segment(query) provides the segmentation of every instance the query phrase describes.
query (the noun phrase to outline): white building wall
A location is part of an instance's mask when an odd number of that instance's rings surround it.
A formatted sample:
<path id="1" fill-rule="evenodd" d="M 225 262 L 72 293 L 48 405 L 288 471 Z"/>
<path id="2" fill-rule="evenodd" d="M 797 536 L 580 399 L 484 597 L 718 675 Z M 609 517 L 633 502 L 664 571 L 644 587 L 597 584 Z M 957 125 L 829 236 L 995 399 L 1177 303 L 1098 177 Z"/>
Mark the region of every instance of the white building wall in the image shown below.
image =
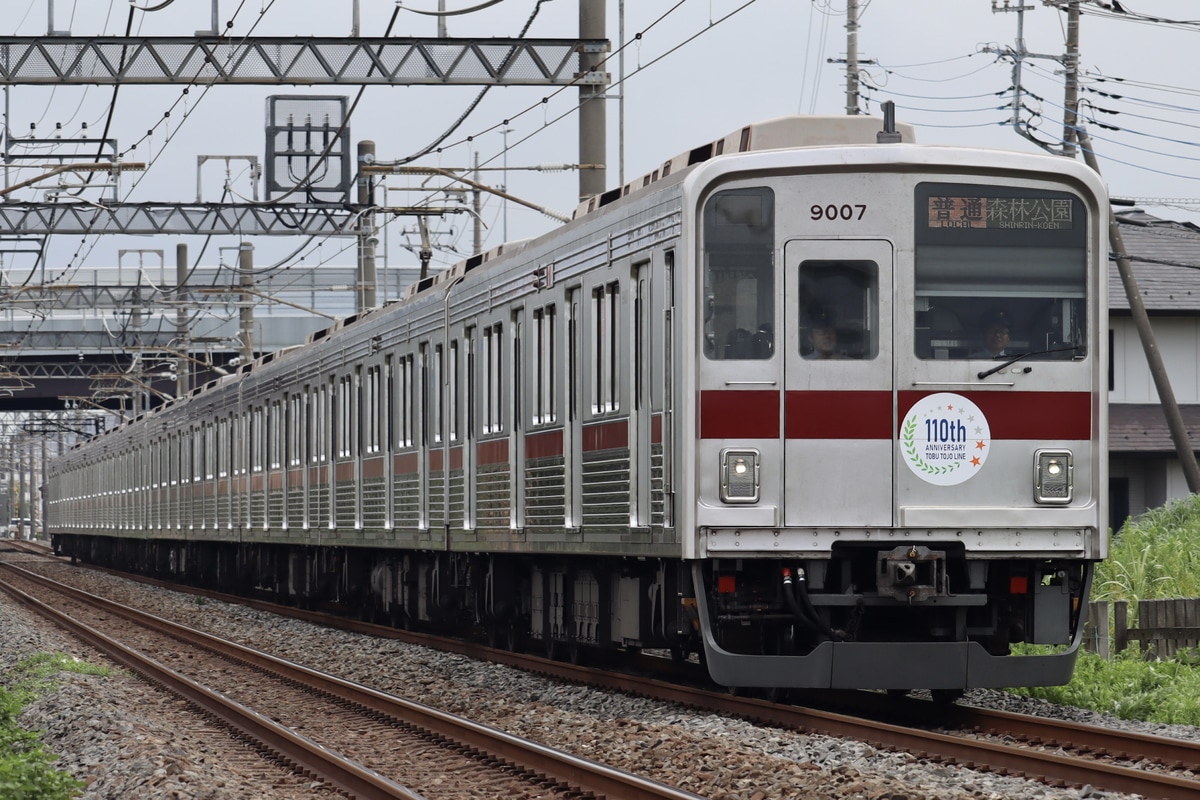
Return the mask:
<path id="1" fill-rule="evenodd" d="M 1165 501 L 1188 497 L 1190 494 L 1181 464 L 1177 459 L 1171 458 L 1166 465 L 1166 474 Z"/>
<path id="2" fill-rule="evenodd" d="M 1134 516 L 1190 494 L 1180 463 L 1173 455 L 1158 458 L 1146 457 L 1132 459 L 1110 458 L 1110 478 L 1128 478 L 1128 512 Z M 1153 318 L 1152 325 L 1177 403 L 1183 405 L 1200 404 L 1200 318 Z M 1111 317 L 1113 383 L 1109 398 L 1109 404 L 1156 404 L 1160 402 L 1134 322 L 1130 317 Z"/>
<path id="3" fill-rule="evenodd" d="M 1152 325 L 1176 400 L 1180 404 L 1200 404 L 1200 319 L 1191 318 L 1152 319 Z M 1113 333 L 1112 355 L 1114 374 L 1114 383 L 1109 399 L 1110 403 L 1159 403 L 1158 394 L 1151 376 L 1142 345 L 1132 318 L 1118 317 L 1110 319 L 1109 326 Z"/>

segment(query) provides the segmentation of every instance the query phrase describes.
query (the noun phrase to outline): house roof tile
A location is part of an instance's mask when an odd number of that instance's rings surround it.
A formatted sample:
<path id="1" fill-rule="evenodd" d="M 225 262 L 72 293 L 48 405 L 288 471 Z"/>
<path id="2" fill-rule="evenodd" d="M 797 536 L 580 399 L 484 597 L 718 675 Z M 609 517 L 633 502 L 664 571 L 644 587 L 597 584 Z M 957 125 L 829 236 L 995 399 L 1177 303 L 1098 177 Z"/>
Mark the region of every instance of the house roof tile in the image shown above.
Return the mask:
<path id="1" fill-rule="evenodd" d="M 1137 209 L 1116 214 L 1126 251 L 1130 254 L 1139 288 L 1148 314 L 1200 315 L 1200 228 L 1193 224 L 1160 219 Z M 1109 265 L 1109 310 L 1119 315 L 1128 314 L 1130 307 L 1115 261 Z"/>
<path id="2" fill-rule="evenodd" d="M 1175 449 L 1162 407 L 1158 404 L 1135 404 L 1113 403 L 1109 405 L 1109 452 L 1115 454 L 1126 454 L 1161 455 L 1174 453 Z M 1200 405 L 1184 405 L 1179 408 L 1194 449 L 1200 446 Z"/>

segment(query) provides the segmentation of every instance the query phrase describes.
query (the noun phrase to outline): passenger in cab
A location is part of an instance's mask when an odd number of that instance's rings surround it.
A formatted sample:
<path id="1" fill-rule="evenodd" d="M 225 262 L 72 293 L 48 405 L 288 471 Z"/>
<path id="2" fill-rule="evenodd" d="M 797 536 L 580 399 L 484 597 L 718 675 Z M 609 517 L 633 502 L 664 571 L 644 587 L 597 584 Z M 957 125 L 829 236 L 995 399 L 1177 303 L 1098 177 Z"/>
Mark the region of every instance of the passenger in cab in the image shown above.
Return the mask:
<path id="1" fill-rule="evenodd" d="M 981 320 L 981 331 L 982 347 L 971 353 L 971 358 L 1001 358 L 1009 355 L 1010 337 L 1010 323 L 1008 315 L 1003 310 L 994 308 L 986 312 Z"/>

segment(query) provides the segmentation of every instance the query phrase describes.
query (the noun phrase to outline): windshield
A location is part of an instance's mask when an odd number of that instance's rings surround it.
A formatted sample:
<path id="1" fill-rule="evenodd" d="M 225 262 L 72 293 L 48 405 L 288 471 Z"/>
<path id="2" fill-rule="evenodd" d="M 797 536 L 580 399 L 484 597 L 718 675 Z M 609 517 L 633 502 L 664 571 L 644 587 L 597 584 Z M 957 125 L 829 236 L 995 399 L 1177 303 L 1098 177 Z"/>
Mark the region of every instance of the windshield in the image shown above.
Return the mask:
<path id="1" fill-rule="evenodd" d="M 918 187 L 915 268 L 915 346 L 918 359 L 1003 359 L 1026 353 L 1037 359 L 1079 359 L 1086 356 L 1086 218 L 1081 201 L 1065 193 L 1003 187 L 924 183 Z"/>

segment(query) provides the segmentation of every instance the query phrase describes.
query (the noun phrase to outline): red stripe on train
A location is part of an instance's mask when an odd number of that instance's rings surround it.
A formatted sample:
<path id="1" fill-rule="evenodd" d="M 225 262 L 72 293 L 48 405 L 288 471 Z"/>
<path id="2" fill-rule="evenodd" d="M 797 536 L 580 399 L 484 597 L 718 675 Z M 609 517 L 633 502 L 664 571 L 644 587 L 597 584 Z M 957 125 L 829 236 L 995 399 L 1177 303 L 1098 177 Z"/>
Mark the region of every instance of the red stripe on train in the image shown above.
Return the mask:
<path id="1" fill-rule="evenodd" d="M 892 434 L 892 394 L 887 391 L 787 391 L 785 401 L 785 436 L 789 439 L 890 439 Z"/>
<path id="2" fill-rule="evenodd" d="M 780 399 L 778 390 L 719 391 L 715 390 L 700 391 L 699 406 L 699 438 L 704 439 L 754 438 L 779 438 Z"/>
<path id="3" fill-rule="evenodd" d="M 498 439 L 489 441 L 479 442 L 476 449 L 477 462 L 481 465 L 508 464 L 508 439 Z"/>
<path id="4" fill-rule="evenodd" d="M 385 474 L 385 469 L 386 461 L 384 457 L 380 456 L 364 457 L 362 461 L 362 476 L 364 479 L 375 478 L 382 478 Z"/>
<path id="5" fill-rule="evenodd" d="M 629 428 L 627 418 L 583 426 L 582 433 L 582 451 L 589 452 L 628 448 L 629 444 L 628 433 Z"/>
<path id="6" fill-rule="evenodd" d="M 788 391 L 784 403 L 784 428 L 787 439 L 890 439 L 896 435 L 894 427 L 920 399 L 937 392 L 925 391 L 902 391 L 897 393 L 897 420 L 892 419 L 892 393 L 885 391 Z M 968 392 L 961 392 L 984 412 L 993 439 L 1039 439 L 1090 440 L 1092 433 L 1092 397 L 1086 392 Z M 779 438 L 779 391 L 738 391 L 708 390 L 700 393 L 699 416 L 699 436 L 703 439 L 752 439 Z"/>
<path id="7" fill-rule="evenodd" d="M 396 474 L 413 474 L 417 473 L 419 466 L 419 460 L 417 452 L 394 454 L 393 461 L 393 468 Z M 430 452 L 431 463 L 435 457 L 439 460 L 437 466 L 432 468 L 440 468 L 441 451 L 435 449 Z"/>
<path id="8" fill-rule="evenodd" d="M 563 429 L 556 429 L 542 432 L 527 434 L 525 438 L 525 456 L 530 459 L 563 456 Z"/>
<path id="9" fill-rule="evenodd" d="M 975 403 L 986 416 L 992 439 L 1043 439 L 1090 440 L 1092 435 L 1092 397 L 1086 392 L 975 392 L 967 391 L 960 394 Z M 919 400 L 934 392 L 902 391 L 898 393 L 898 415 L 901 420 Z"/>

